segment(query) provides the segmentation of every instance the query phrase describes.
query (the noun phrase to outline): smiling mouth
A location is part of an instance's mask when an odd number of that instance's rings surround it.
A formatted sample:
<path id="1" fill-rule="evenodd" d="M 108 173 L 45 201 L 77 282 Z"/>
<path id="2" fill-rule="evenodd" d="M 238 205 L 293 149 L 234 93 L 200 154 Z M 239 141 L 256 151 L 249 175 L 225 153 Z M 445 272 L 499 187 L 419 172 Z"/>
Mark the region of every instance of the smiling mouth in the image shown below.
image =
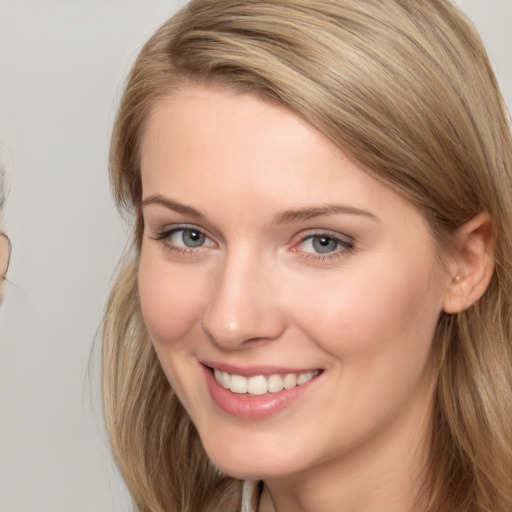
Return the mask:
<path id="1" fill-rule="evenodd" d="M 277 393 L 283 390 L 290 389 L 304 385 L 315 377 L 320 374 L 320 370 L 311 371 L 299 373 L 275 374 L 267 376 L 261 375 L 257 375 L 249 377 L 238 375 L 215 369 L 214 374 L 216 380 L 223 388 L 228 389 L 235 394 L 262 395 L 269 393 Z"/>

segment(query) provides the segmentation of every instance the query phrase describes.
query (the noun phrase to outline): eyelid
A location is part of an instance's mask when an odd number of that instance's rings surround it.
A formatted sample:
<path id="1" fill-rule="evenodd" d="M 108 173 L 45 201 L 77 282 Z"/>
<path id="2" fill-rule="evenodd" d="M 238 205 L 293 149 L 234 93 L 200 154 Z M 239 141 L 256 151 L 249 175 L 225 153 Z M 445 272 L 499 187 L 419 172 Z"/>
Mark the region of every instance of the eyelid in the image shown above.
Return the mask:
<path id="1" fill-rule="evenodd" d="M 343 242 L 350 243 L 354 243 L 355 241 L 353 237 L 339 232 L 328 229 L 307 229 L 309 230 L 302 231 L 294 237 L 293 245 L 294 245 L 312 237 L 319 236 L 324 236 L 339 240 Z"/>
<path id="2" fill-rule="evenodd" d="M 153 208 L 149 206 L 143 211 L 144 229 L 152 239 L 161 233 L 168 232 L 173 229 L 196 229 L 218 244 L 224 242 L 222 234 L 216 226 L 207 219 L 196 219 L 189 216 L 178 213 L 171 212 L 170 215 L 161 208 L 157 207 Z"/>
<path id="3" fill-rule="evenodd" d="M 215 239 L 209 232 L 209 231 L 195 224 L 185 223 L 178 223 L 174 224 L 168 224 L 163 227 L 154 229 L 155 234 L 154 238 L 167 236 L 172 233 L 181 230 L 187 230 L 198 231 L 210 240 L 214 241 Z"/>
<path id="4" fill-rule="evenodd" d="M 180 254 L 193 254 L 197 255 L 202 252 L 218 245 L 214 238 L 208 233 L 208 231 L 194 224 L 188 224 L 172 224 L 156 230 L 156 235 L 149 237 L 155 240 L 161 242 L 166 250 Z M 194 247 L 188 247 L 184 245 L 176 245 L 170 241 L 171 237 L 177 232 L 187 230 L 196 231 L 198 232 L 211 242 L 211 244 Z"/>
<path id="5" fill-rule="evenodd" d="M 293 252 L 301 253 L 301 256 L 305 259 L 309 259 L 319 261 L 334 260 L 343 256 L 355 250 L 355 240 L 353 237 L 334 231 L 322 229 L 313 229 L 306 232 L 301 232 L 296 238 L 297 240 L 293 244 L 291 250 Z M 340 242 L 340 246 L 333 251 L 324 253 L 301 250 L 299 246 L 308 240 L 315 237 L 321 237 L 324 236 Z"/>

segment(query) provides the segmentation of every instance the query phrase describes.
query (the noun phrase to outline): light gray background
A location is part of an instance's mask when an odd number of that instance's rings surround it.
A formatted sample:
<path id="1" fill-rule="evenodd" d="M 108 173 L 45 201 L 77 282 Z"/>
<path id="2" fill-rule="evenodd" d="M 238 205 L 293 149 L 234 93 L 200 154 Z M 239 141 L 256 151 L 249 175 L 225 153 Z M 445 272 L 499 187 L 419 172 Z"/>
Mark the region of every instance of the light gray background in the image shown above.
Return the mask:
<path id="1" fill-rule="evenodd" d="M 10 170 L 11 192 L 4 222 L 13 241 L 13 257 L 6 300 L 0 315 L 0 512 L 127 512 L 129 500 L 110 459 L 102 424 L 98 387 L 98 357 L 93 357 L 92 387 L 85 382 L 88 359 L 109 287 L 109 280 L 126 237 L 110 197 L 107 174 L 107 156 L 110 131 L 123 79 L 139 48 L 155 28 L 184 2 L 177 0 L 0 0 L 0 139 L 4 145 L 0 151 Z M 481 32 L 494 61 L 508 104 L 512 106 L 512 0 L 459 0 Z"/>

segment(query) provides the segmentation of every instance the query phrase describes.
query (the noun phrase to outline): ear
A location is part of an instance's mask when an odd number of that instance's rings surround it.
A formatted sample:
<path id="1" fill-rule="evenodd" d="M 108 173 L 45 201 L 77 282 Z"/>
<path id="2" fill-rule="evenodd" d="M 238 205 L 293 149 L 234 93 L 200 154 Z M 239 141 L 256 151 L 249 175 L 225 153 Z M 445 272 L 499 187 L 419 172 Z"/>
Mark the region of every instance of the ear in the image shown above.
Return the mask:
<path id="1" fill-rule="evenodd" d="M 489 213 L 483 213 L 478 215 L 461 227 L 456 234 L 456 247 L 454 253 L 450 258 L 448 267 L 452 280 L 445 298 L 443 305 L 445 313 L 452 314 L 458 313 L 468 308 L 482 296 L 488 287 L 495 268 L 494 258 L 495 242 L 495 236 L 493 223 Z"/>

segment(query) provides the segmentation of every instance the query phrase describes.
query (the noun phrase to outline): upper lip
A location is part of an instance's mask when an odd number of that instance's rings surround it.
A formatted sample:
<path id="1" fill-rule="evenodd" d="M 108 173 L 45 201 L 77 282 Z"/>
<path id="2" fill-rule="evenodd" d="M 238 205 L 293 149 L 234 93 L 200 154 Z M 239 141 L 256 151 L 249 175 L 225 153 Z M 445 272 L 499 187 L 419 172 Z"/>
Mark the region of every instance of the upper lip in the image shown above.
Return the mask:
<path id="1" fill-rule="evenodd" d="M 248 377 L 260 375 L 267 376 L 278 374 L 287 374 L 294 373 L 298 374 L 320 370 L 322 369 L 312 367 L 304 369 L 305 368 L 297 368 L 274 365 L 263 365 L 237 366 L 221 362 L 205 361 L 201 361 L 202 364 L 207 367 L 214 370 L 224 371 L 232 375 L 238 375 Z"/>

